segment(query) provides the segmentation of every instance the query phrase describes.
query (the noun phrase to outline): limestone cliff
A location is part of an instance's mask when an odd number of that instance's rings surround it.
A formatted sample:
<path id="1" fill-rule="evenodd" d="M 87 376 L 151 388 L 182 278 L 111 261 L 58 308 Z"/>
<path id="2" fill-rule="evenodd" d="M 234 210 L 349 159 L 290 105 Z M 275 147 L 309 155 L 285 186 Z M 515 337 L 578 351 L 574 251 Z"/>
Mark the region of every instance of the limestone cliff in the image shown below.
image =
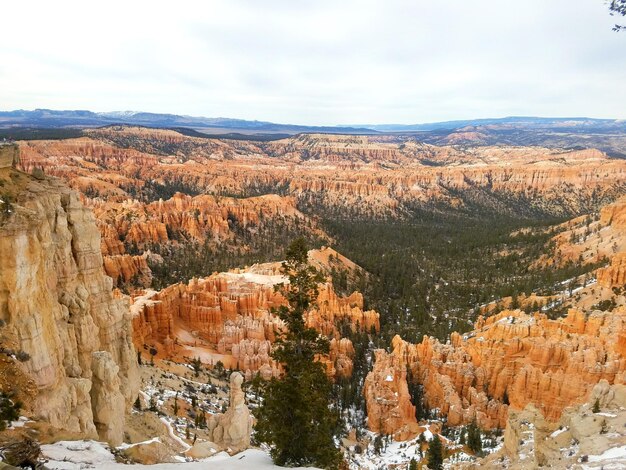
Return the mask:
<path id="1" fill-rule="evenodd" d="M 79 196 L 55 179 L 37 179 L 12 169 L 0 169 L 1 193 L 11 195 L 12 205 L 0 221 L 0 318 L 3 322 L 0 332 L 3 338 L 11 347 L 26 353 L 28 358 L 20 366 L 36 385 L 36 396 L 31 409 L 33 418 L 47 422 L 54 428 L 86 437 L 99 438 L 115 444 L 121 443 L 125 409 L 134 401 L 138 390 L 138 372 L 127 299 L 113 292 L 111 279 L 105 275 L 100 250 L 100 236 L 93 214 L 80 203 Z"/>

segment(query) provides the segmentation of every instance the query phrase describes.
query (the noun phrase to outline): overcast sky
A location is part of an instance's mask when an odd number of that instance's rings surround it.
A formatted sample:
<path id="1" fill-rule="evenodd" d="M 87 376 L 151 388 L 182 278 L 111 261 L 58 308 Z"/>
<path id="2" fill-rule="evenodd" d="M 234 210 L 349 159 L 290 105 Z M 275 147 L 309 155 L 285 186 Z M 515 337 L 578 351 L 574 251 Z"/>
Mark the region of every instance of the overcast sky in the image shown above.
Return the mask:
<path id="1" fill-rule="evenodd" d="M 626 34 L 610 31 L 617 19 L 610 17 L 604 0 L 335 0 L 113 1 L 40 1 L 18 0 L 2 2 L 0 33 L 0 109 L 89 109 L 94 111 L 135 110 L 216 117 L 220 116 L 301 124 L 407 123 L 512 115 L 573 116 L 626 118 Z"/>

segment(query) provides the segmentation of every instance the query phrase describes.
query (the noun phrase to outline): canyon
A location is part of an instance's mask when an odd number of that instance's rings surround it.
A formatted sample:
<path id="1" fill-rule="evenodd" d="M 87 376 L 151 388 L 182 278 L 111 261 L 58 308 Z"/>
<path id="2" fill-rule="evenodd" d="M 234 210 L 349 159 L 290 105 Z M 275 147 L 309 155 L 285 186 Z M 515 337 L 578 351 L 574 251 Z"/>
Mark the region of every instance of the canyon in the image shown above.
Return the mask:
<path id="1" fill-rule="evenodd" d="M 280 366 L 270 356 L 272 345 L 284 328 L 283 323 L 272 311 L 285 303 L 285 299 L 274 287 L 287 281 L 280 273 L 280 263 L 266 263 L 224 273 L 218 273 L 202 279 L 192 279 L 189 283 L 172 285 L 158 292 L 149 291 L 133 297 L 132 312 L 134 342 L 138 350 L 155 347 L 161 352 L 157 357 L 184 360 L 198 357 L 212 366 L 219 361 L 226 367 L 243 371 L 246 379 L 251 380 L 257 372 L 266 380 L 280 375 Z M 378 312 L 364 310 L 363 296 L 358 291 L 342 298 L 336 294 L 331 282 L 320 285 L 316 308 L 307 313 L 306 324 L 330 338 L 330 355 L 321 359 L 325 363 L 330 376 L 347 377 L 351 375 L 354 350 L 350 339 L 341 337 L 339 327 L 345 323 L 353 330 L 376 331 L 380 328 Z M 310 251 L 310 263 L 324 273 L 328 268 L 328 259 L 341 259 L 339 254 L 330 248 Z"/>
<path id="2" fill-rule="evenodd" d="M 167 409 L 174 406 L 209 414 L 207 430 L 196 428 L 201 441 L 193 454 L 204 458 L 211 449 L 238 451 L 248 448 L 251 422 L 242 383 L 280 377 L 282 368 L 270 355 L 284 324 L 272 311 L 286 302 L 277 288 L 285 281 L 278 261 L 285 240 L 304 234 L 322 248 L 309 251 L 309 262 L 326 276 L 305 323 L 330 340 L 330 353 L 318 358 L 338 388 L 355 382 L 368 414 L 362 416 L 371 432 L 409 442 L 424 432 L 443 433 L 439 421 L 456 428 L 474 422 L 483 430 L 506 428 L 505 443 L 509 457 L 520 451 L 511 444 L 526 415 L 552 432 L 557 423 L 572 428 L 571 410 L 599 395 L 598 383 L 619 399 L 626 376 L 626 198 L 626 161 L 609 158 L 600 151 L 522 147 L 437 146 L 395 137 L 304 134 L 272 141 L 224 140 L 185 136 L 175 131 L 116 126 L 85 131 L 86 137 L 63 140 L 22 141 L 10 149 L 0 168 L 0 259 L 1 392 L 19 391 L 26 413 L 47 442 L 63 438 L 98 439 L 114 446 L 132 445 L 132 459 L 148 461 L 151 448 L 158 448 L 160 462 L 190 450 L 189 426 L 174 413 L 157 423 L 131 407 Z M 479 308 L 471 330 L 438 339 L 427 332 L 416 344 L 395 336 L 388 345 L 380 338 L 384 319 L 354 286 L 371 287 L 382 280 L 328 246 L 337 242 L 325 224 L 332 219 L 411 223 L 419 213 L 480 215 L 487 212 L 509 217 L 551 217 L 569 220 L 550 227 L 529 229 L 550 234 L 532 269 L 590 266 L 589 270 L 568 280 L 574 288 L 560 297 L 565 314 L 557 316 L 550 307 L 558 295 L 531 294 L 493 300 Z M 163 283 L 162 272 L 172 270 L 177 258 L 199 258 L 201 272 L 179 271 L 175 282 Z M 219 253 L 236 262 L 224 269 L 207 270 L 203 261 Z M 222 389 L 197 392 L 207 402 L 197 408 L 188 390 L 213 381 Z M 415 417 L 420 406 L 434 411 L 428 424 Z M 196 382 L 189 371 L 198 360 L 203 382 Z M 229 384 L 214 371 L 237 370 Z M 445 271 L 433 279 L 435 290 L 446 283 Z M 147 428 L 159 433 L 160 444 L 151 442 Z"/>
<path id="3" fill-rule="evenodd" d="M 626 165 L 623 160 L 612 159 L 596 149 L 565 150 L 530 147 L 472 147 L 427 145 L 411 139 L 401 142 L 385 142 L 385 137 L 307 134 L 270 142 L 238 141 L 187 137 L 174 131 L 121 127 L 111 127 L 89 131 L 87 137 L 57 141 L 28 141 L 20 143 L 21 167 L 28 172 L 37 167 L 52 175 L 63 177 L 74 188 L 89 196 L 121 201 L 138 196 L 153 200 L 160 199 L 150 188 L 150 183 L 192 194 L 235 195 L 243 197 L 272 193 L 293 196 L 301 207 L 315 206 L 319 210 L 374 216 L 402 217 L 414 206 L 441 204 L 455 208 L 476 204 L 504 211 L 514 212 L 513 201 L 524 201 L 528 206 L 525 211 L 563 215 L 571 215 L 596 208 L 624 192 Z"/>
<path id="4" fill-rule="evenodd" d="M 445 344 L 426 335 L 420 344 L 411 344 L 396 336 L 392 342 L 392 351 L 377 350 L 374 367 L 367 377 L 364 389 L 368 410 L 368 424 L 370 429 L 403 439 L 415 432 L 417 422 L 407 383 L 407 370 L 421 386 L 426 406 L 444 415 L 449 426 L 457 426 L 475 421 L 482 429 L 505 428 L 512 413 L 521 411 L 531 404 L 547 422 L 558 422 L 566 408 L 583 403 L 598 383 L 626 384 L 626 300 L 624 296 L 624 215 L 626 211 L 626 199 L 623 198 L 601 210 L 597 221 L 586 226 L 587 237 L 570 236 L 581 229 L 579 219 L 566 224 L 573 232 L 559 233 L 554 251 L 561 253 L 586 253 L 585 258 L 597 257 L 599 253 L 610 257 L 609 264 L 594 271 L 598 280 L 578 289 L 566 316 L 551 320 L 541 310 L 529 313 L 518 310 L 503 310 L 486 317 L 479 316 L 473 330 L 465 334 L 453 333 Z M 603 301 L 609 302 L 608 307 L 600 307 Z M 602 237 L 607 243 L 599 243 Z"/>

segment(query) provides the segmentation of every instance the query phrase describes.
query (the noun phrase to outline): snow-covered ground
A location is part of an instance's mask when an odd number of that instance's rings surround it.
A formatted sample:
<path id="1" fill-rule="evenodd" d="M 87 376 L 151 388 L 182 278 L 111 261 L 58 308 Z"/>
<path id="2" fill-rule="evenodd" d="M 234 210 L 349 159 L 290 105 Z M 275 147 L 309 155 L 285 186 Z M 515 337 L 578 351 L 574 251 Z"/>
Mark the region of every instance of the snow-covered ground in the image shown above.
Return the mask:
<path id="1" fill-rule="evenodd" d="M 53 470 L 77 470 L 90 469 L 113 470 L 136 470 L 140 469 L 159 470 L 205 470 L 209 468 L 213 470 L 230 470 L 271 469 L 283 468 L 275 466 L 267 453 L 258 449 L 249 449 L 233 456 L 223 452 L 213 457 L 195 462 L 169 463 L 150 465 L 141 465 L 137 464 L 129 465 L 116 462 L 113 455 L 105 444 L 93 441 L 62 441 L 54 444 L 42 446 L 42 452 L 48 460 L 47 467 Z"/>
<path id="2" fill-rule="evenodd" d="M 626 445 L 615 447 L 607 450 L 600 455 L 589 455 L 588 458 L 589 465 L 583 465 L 583 469 L 594 468 L 601 468 L 604 470 L 614 470 L 626 468 Z"/>

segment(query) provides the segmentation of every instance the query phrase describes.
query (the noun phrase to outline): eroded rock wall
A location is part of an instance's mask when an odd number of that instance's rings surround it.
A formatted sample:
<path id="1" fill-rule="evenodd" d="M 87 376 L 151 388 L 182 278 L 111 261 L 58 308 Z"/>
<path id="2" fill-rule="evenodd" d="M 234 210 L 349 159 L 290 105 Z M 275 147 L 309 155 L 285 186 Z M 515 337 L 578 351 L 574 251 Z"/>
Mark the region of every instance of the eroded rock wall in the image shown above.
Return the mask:
<path id="1" fill-rule="evenodd" d="M 22 365 L 38 387 L 33 413 L 36 418 L 49 422 L 53 427 L 88 437 L 98 437 L 114 444 L 122 442 L 122 433 L 119 423 L 124 421 L 124 411 L 135 399 L 138 389 L 138 373 L 135 350 L 132 341 L 132 328 L 127 299 L 113 292 L 112 280 L 105 275 L 100 250 L 100 236 L 93 214 L 80 203 L 78 195 L 56 180 L 37 180 L 22 173 L 12 172 L 10 178 L 17 195 L 11 214 L 0 222 L 0 317 L 11 337 L 15 338 L 15 347 L 30 356 Z M 100 413 L 100 404 L 115 399 L 117 408 Z M 98 360 L 106 354 L 106 361 Z"/>

